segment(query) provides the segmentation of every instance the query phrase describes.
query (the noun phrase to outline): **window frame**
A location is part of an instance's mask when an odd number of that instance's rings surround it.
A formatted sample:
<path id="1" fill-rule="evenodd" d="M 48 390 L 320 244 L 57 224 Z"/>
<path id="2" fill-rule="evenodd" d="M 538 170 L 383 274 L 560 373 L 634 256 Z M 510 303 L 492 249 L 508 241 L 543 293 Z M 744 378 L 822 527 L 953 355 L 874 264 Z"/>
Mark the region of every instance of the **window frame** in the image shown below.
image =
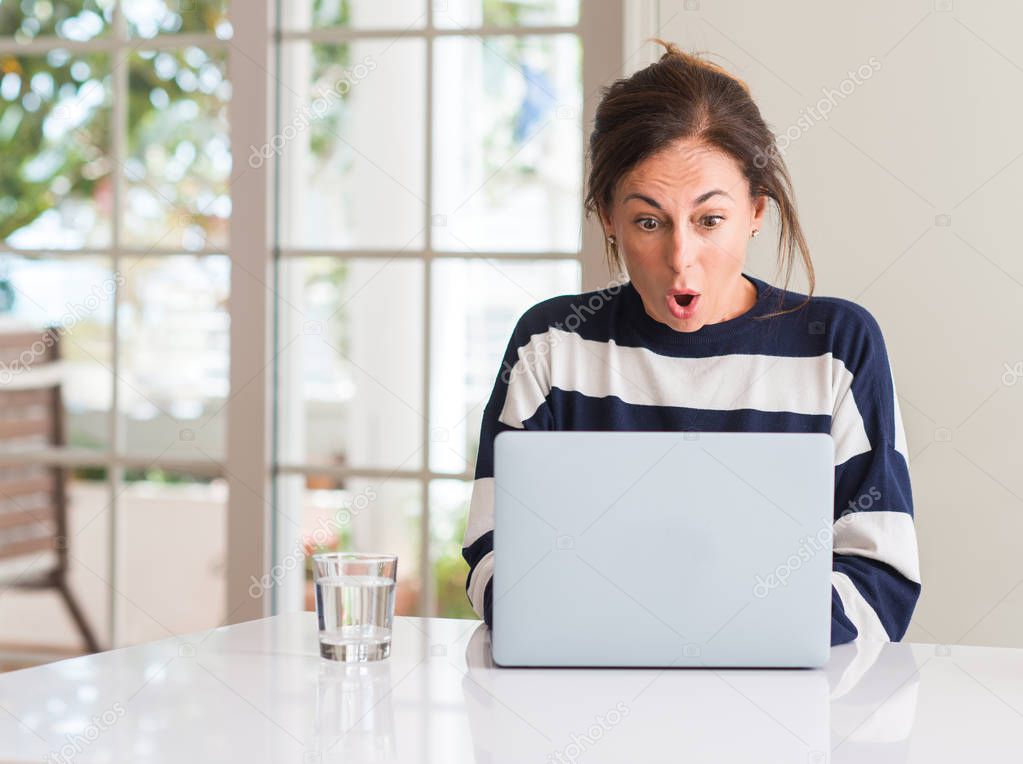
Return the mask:
<path id="1" fill-rule="evenodd" d="M 268 143 L 280 124 L 280 45 L 294 41 L 329 42 L 401 35 L 426 40 L 424 221 L 432 219 L 433 43 L 437 38 L 577 34 L 582 48 L 583 126 L 591 125 L 602 86 L 622 72 L 625 0 L 582 3 L 578 24 L 518 27 L 435 28 L 428 9 L 422 30 L 336 28 L 280 31 L 278 0 L 229 0 L 226 13 L 233 33 L 225 39 L 214 33 L 161 34 L 152 38 L 131 37 L 120 1 L 115 4 L 109 34 L 87 41 L 73 41 L 50 35 L 22 43 L 10 38 L 0 40 L 0 55 L 42 55 L 54 49 L 107 52 L 111 55 L 112 133 L 110 152 L 113 208 L 119 211 L 125 198 L 129 85 L 127 60 L 134 52 L 195 46 L 210 52 L 225 52 L 232 96 L 227 105 L 232 164 L 229 186 L 232 204 L 226 248 L 185 251 L 179 248 L 124 246 L 120 212 L 112 216 L 110 246 L 73 249 L 28 249 L 5 246 L 3 251 L 17 256 L 106 256 L 116 274 L 125 258 L 141 257 L 227 255 L 231 264 L 228 306 L 230 319 L 229 376 L 224 455 L 219 459 L 199 460 L 165 456 L 154 459 L 128 454 L 118 383 L 122 367 L 119 328 L 124 293 L 119 285 L 112 296 L 110 390 L 107 450 L 64 448 L 3 455 L 1 463 L 106 468 L 109 497 L 109 601 L 107 627 L 109 647 L 121 647 L 122 609 L 118 596 L 121 497 L 126 469 L 152 466 L 223 479 L 228 483 L 225 623 L 234 623 L 300 608 L 296 594 L 272 589 L 270 597 L 252 597 L 250 589 L 293 542 L 278 519 L 282 509 L 275 488 L 278 476 L 315 474 L 349 478 L 390 476 L 420 480 L 422 500 L 419 547 L 421 588 L 419 606 L 422 615 L 432 615 L 435 588 L 430 571 L 430 486 L 432 480 L 472 480 L 472 469 L 460 474 L 430 470 L 430 435 L 432 270 L 437 258 L 579 261 L 583 291 L 608 284 L 599 224 L 584 221 L 578 252 L 476 252 L 433 250 L 430 226 L 424 228 L 424 249 L 400 254 L 423 261 L 423 406 L 428 418 L 423 430 L 426 450 L 420 470 L 353 469 L 276 461 L 277 417 L 277 281 L 279 264 L 287 259 L 321 255 L 345 259 L 394 257 L 396 251 L 280 248 L 276 215 L 279 174 L 273 160 L 253 168 L 249 163 L 251 147 Z M 579 156 L 579 172 L 584 178 L 585 160 Z"/>
<path id="2" fill-rule="evenodd" d="M 419 469 L 353 468 L 274 460 L 273 477 L 318 475 L 335 478 L 390 478 L 418 480 L 422 499 L 418 548 L 420 589 L 419 611 L 422 616 L 435 616 L 436 589 L 430 553 L 430 486 L 434 480 L 460 480 L 470 484 L 473 478 L 473 467 L 460 474 L 430 469 L 432 369 L 433 266 L 438 259 L 485 260 L 512 262 L 527 260 L 578 261 L 583 291 L 605 287 L 609 280 L 603 257 L 603 238 L 599 225 L 583 221 L 581 247 L 575 251 L 544 251 L 528 252 L 447 250 L 434 247 L 431 222 L 434 213 L 433 176 L 434 41 L 441 38 L 485 39 L 497 36 L 540 36 L 573 34 L 579 38 L 582 54 L 583 126 L 591 125 L 602 85 L 621 72 L 624 0 L 597 3 L 580 2 L 580 17 L 577 24 L 533 26 L 489 26 L 442 28 L 433 26 L 433 14 L 426 10 L 423 28 L 410 29 L 319 28 L 299 31 L 285 26 L 277 37 L 278 45 L 297 42 L 324 43 L 380 38 L 420 39 L 425 41 L 425 155 L 423 248 L 410 250 L 333 249 L 275 246 L 278 261 L 322 255 L 343 260 L 399 257 L 415 259 L 423 264 L 422 325 L 423 357 L 421 407 L 425 413 L 423 458 Z M 274 522 L 271 532 L 274 560 L 282 560 L 285 550 L 294 548 L 299 538 L 285 522 Z M 293 587 L 284 586 L 284 591 L 274 591 L 271 612 L 278 613 L 299 607 Z M 579 157 L 580 180 L 584 178 L 585 166 L 584 156 Z M 286 507 L 282 513 L 274 512 L 274 519 L 290 513 Z M 588 129 L 584 129 L 582 144 L 584 154 Z M 274 508 L 283 498 L 277 493 Z M 599 57 L 587 52 L 600 51 Z"/>
<path id="3" fill-rule="evenodd" d="M 123 243 L 122 210 L 127 186 L 125 160 L 128 155 L 127 135 L 129 87 L 128 59 L 137 52 L 179 49 L 193 46 L 211 53 L 226 53 L 229 71 L 235 52 L 232 40 L 220 37 L 213 31 L 198 33 L 162 33 L 150 38 L 131 36 L 121 0 L 115 2 L 107 34 L 82 42 L 47 34 L 22 43 L 10 37 L 0 39 L 0 56 L 41 56 L 58 49 L 75 53 L 102 52 L 109 55 L 111 63 L 111 139 L 109 148 L 112 210 L 109 245 L 102 247 L 63 248 L 59 247 L 31 248 L 3 245 L 3 252 L 13 256 L 46 257 L 67 260 L 78 257 L 107 257 L 113 274 L 120 273 L 125 260 L 142 257 L 160 258 L 176 256 L 231 256 L 230 248 L 207 248 L 192 250 L 154 246 L 127 245 Z M 115 282 L 111 298 L 111 362 L 109 367 L 110 401 L 106 424 L 107 442 L 105 450 L 61 447 L 6 454 L 0 457 L 2 465 L 30 465 L 103 468 L 106 473 L 108 527 L 107 538 L 109 557 L 105 577 L 109 587 L 105 628 L 107 648 L 122 647 L 123 611 L 118 590 L 121 575 L 118 550 L 124 543 L 120 520 L 127 469 L 161 468 L 214 479 L 229 474 L 230 458 L 198 459 L 173 456 L 148 457 L 129 453 L 121 406 L 122 363 L 119 330 L 124 298 L 123 285 Z M 228 105 L 229 115 L 238 108 L 234 100 Z M 234 367 L 233 328 L 230 363 Z M 232 142 L 233 162 L 239 161 Z M 235 277 L 232 260 L 232 286 Z"/>

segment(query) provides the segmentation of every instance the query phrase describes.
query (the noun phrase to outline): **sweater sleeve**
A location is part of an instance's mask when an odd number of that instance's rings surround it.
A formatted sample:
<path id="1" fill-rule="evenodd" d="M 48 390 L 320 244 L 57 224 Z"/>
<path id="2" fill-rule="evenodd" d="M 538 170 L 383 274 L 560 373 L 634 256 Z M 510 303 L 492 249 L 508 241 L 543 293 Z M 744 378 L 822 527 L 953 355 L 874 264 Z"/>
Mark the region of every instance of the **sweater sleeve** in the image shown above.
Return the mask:
<path id="1" fill-rule="evenodd" d="M 502 431 L 513 429 L 555 429 L 547 398 L 550 391 L 550 350 L 557 338 L 540 319 L 540 306 L 535 306 L 520 317 L 509 341 L 492 391 L 483 413 L 477 458 L 466 529 L 461 553 L 470 567 L 465 587 L 474 611 L 492 626 L 492 600 L 494 501 L 495 494 L 493 444 L 495 437 Z"/>
<path id="2" fill-rule="evenodd" d="M 832 582 L 832 645 L 863 639 L 897 641 L 904 637 L 921 590 L 921 584 L 906 440 L 892 372 L 881 331 L 874 317 L 859 307 L 861 318 L 834 366 L 833 386 L 836 393 L 831 430 L 836 452 Z"/>

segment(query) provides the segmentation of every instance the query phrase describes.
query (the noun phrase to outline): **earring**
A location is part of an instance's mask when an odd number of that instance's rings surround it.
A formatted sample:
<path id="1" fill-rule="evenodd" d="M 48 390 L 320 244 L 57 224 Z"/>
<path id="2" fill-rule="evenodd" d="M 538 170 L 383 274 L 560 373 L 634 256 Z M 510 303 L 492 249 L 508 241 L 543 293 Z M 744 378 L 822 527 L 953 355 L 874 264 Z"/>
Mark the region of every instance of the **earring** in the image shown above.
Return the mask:
<path id="1" fill-rule="evenodd" d="M 609 237 L 608 235 L 608 240 L 609 244 L 613 247 L 616 246 L 616 238 L 614 235 L 610 235 Z"/>
<path id="2" fill-rule="evenodd" d="M 759 229 L 753 229 L 751 236 L 752 238 L 756 238 L 757 237 L 759 233 Z"/>

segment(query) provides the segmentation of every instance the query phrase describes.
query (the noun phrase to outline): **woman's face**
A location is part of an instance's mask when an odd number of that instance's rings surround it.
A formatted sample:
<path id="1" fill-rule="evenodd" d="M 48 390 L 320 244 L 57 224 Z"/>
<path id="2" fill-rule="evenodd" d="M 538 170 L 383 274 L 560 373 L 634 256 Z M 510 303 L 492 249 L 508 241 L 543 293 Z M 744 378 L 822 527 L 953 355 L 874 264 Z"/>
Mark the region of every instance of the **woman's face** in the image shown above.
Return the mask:
<path id="1" fill-rule="evenodd" d="M 639 163 L 617 185 L 611 207 L 602 218 L 606 236 L 614 235 L 631 281 L 642 298 L 648 315 L 678 331 L 690 332 L 741 314 L 754 305 L 756 290 L 741 274 L 745 265 L 747 245 L 754 229 L 760 229 L 766 207 L 766 197 L 751 198 L 747 181 L 735 160 L 720 151 L 689 141 L 681 141 Z M 684 291 L 699 293 L 691 302 L 678 294 Z"/>

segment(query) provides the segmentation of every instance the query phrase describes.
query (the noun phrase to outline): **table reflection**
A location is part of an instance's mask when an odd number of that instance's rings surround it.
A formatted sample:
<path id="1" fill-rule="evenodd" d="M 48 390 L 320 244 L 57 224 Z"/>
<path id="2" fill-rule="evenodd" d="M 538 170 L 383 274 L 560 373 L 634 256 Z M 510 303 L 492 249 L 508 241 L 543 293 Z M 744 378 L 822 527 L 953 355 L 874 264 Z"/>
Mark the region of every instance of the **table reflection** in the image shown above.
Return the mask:
<path id="1" fill-rule="evenodd" d="M 495 666 L 490 651 L 490 631 L 481 624 L 467 644 L 462 689 L 476 762 L 515 762 L 527 760 L 572 764 L 578 761 L 675 760 L 682 754 L 701 760 L 820 763 L 862 761 L 905 762 L 917 701 L 917 665 L 910 646 L 878 642 L 847 645 L 834 649 L 828 667 L 821 670 L 657 669 L 503 669 Z"/>
<path id="2" fill-rule="evenodd" d="M 313 762 L 367 761 L 387 760 L 395 758 L 395 723 L 391 699 L 392 681 L 390 661 L 354 664 L 334 663 L 324 660 L 320 662 L 316 685 L 316 701 L 311 733 L 306 750 L 306 760 Z"/>

